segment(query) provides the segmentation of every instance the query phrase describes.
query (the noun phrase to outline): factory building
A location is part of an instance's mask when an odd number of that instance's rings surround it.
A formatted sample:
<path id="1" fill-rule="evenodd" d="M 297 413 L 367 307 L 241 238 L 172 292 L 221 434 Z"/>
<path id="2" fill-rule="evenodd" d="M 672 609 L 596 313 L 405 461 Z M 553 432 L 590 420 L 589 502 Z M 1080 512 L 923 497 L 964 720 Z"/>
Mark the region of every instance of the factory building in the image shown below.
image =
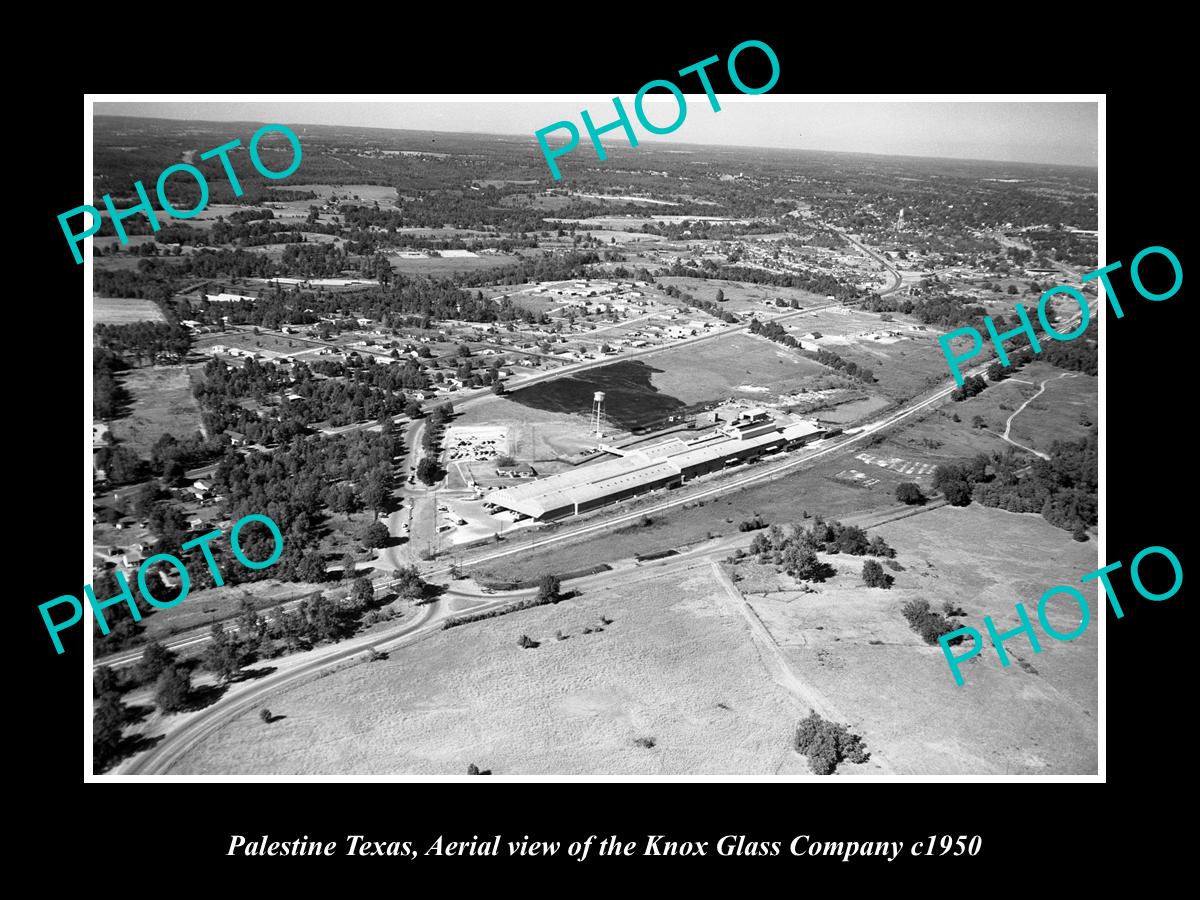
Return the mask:
<path id="1" fill-rule="evenodd" d="M 692 440 L 671 437 L 652 445 L 628 451 L 612 447 L 603 448 L 619 457 L 587 465 L 521 485 L 493 492 L 486 497 L 488 505 L 537 520 L 549 520 L 582 513 L 616 501 L 666 487 L 676 487 L 694 478 L 773 453 L 789 450 L 821 437 L 826 432 L 810 421 L 798 420 L 785 422 L 773 420 L 765 410 L 750 410 L 741 413 L 737 419 Z"/>

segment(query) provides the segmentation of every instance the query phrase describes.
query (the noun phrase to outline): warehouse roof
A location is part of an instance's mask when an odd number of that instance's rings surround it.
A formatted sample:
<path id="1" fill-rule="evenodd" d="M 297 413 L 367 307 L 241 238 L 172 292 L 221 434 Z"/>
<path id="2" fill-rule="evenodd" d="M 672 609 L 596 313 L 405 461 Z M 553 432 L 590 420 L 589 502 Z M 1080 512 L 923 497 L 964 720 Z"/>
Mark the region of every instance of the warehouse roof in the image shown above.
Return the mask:
<path id="1" fill-rule="evenodd" d="M 643 488 L 648 490 L 693 468 L 744 455 L 749 452 L 820 433 L 822 429 L 810 422 L 798 421 L 749 437 L 717 432 L 689 441 L 673 437 L 658 443 L 631 451 L 620 457 L 582 465 L 574 469 L 489 494 L 488 502 L 537 519 L 550 512 L 574 508 L 576 504 L 590 504 L 605 497 Z"/>

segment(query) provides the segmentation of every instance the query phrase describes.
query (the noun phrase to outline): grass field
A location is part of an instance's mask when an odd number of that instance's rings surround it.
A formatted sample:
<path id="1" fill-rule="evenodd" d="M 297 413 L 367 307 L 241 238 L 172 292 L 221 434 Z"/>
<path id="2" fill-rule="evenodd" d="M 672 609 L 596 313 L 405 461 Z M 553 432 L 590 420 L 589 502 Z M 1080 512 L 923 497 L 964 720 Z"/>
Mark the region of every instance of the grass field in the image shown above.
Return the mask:
<path id="1" fill-rule="evenodd" d="M 899 431 L 890 431 L 882 443 L 870 451 L 881 455 L 918 456 L 924 461 L 936 463 L 1010 449 L 1012 445 L 1000 439 L 1006 421 L 1026 399 L 1034 395 L 1044 378 L 1052 378 L 1045 392 L 1015 416 L 1010 436 L 1021 444 L 1046 452 L 1054 440 L 1076 440 L 1085 437 L 1097 419 L 1097 379 L 1086 376 L 1060 378 L 1061 370 L 1043 363 L 1033 363 L 1011 378 L 990 386 L 979 395 L 963 401 L 947 403 Z M 977 414 L 983 419 L 988 428 L 976 428 L 971 424 Z M 956 414 L 961 421 L 952 421 Z"/>
<path id="2" fill-rule="evenodd" d="M 869 390 L 892 399 L 908 399 L 935 383 L 948 379 L 950 373 L 938 344 L 936 330 L 918 331 L 909 328 L 916 322 L 893 313 L 893 321 L 882 320 L 879 314 L 836 307 L 809 313 L 787 320 L 785 326 L 790 334 L 807 345 L 814 344 L 872 371 L 877 381 Z M 822 336 L 815 340 L 804 336 L 815 332 Z M 887 332 L 899 332 L 899 337 L 888 336 Z"/>
<path id="3" fill-rule="evenodd" d="M 178 366 L 164 367 L 157 366 L 132 370 L 120 377 L 133 400 L 127 415 L 110 423 L 113 436 L 143 457 L 149 457 L 151 448 L 161 435 L 169 433 L 178 438 L 186 437 L 200 430 L 200 410 L 191 391 L 188 367 Z"/>
<path id="4" fill-rule="evenodd" d="M 471 763 L 499 774 L 805 774 L 806 761 L 789 747 L 795 726 L 806 710 L 765 672 L 741 616 L 719 605 L 711 570 L 704 565 L 694 571 L 601 589 L 573 599 L 442 632 L 393 653 L 385 661 L 355 666 L 271 697 L 270 710 L 283 718 L 265 727 L 256 709 L 238 716 L 180 760 L 172 772 L 195 774 L 463 774 Z M 532 650 L 516 646 L 522 633 L 541 643 Z M 583 635 L 582 628 L 600 625 L 601 615 L 613 620 L 600 631 Z M 638 746 L 638 738 L 652 738 L 654 747 Z M 871 763 L 847 769 L 875 771 Z M 556 629 L 569 636 L 556 641 Z"/>
<path id="5" fill-rule="evenodd" d="M 93 322 L 99 324 L 126 324 L 143 321 L 165 322 L 166 320 L 157 306 L 150 300 L 134 298 L 116 298 L 94 297 Z"/>
<path id="6" fill-rule="evenodd" d="M 230 348 L 249 350 L 263 350 L 278 353 L 291 354 L 308 349 L 316 349 L 327 346 L 326 342 L 313 341 L 299 335 L 285 335 L 262 331 L 256 335 L 250 330 L 203 335 L 195 341 L 194 348 L 200 350 L 218 344 Z M 362 352 L 362 348 L 346 348 L 358 350 Z"/>
<path id="7" fill-rule="evenodd" d="M 1016 627 L 1015 601 L 1022 601 L 1036 622 L 1036 601 L 1051 585 L 1077 584 L 1080 576 L 1097 568 L 1096 544 L 1080 543 L 1035 515 L 1018 515 L 975 505 L 965 508 L 944 507 L 874 529 L 897 550 L 901 570 L 892 590 L 867 589 L 860 579 L 861 559 L 827 556 L 840 574 L 810 594 L 773 594 L 751 600 L 801 679 L 816 687 L 844 717 L 860 724 L 869 746 L 883 751 L 898 774 L 1088 774 L 1097 772 L 1097 691 L 1098 667 L 1097 594 L 1094 584 L 1082 587 L 1093 613 L 1093 622 L 1079 639 L 1060 643 L 1040 634 L 1042 653 L 1034 654 L 1026 637 L 1015 638 L 1006 645 L 1014 662 L 1004 669 L 990 643 L 981 655 L 964 665 L 965 686 L 957 687 L 940 647 L 924 645 L 899 612 L 905 600 L 924 597 L 937 609 L 946 601 L 965 609 L 964 623 L 984 631 L 983 616 L 992 615 L 999 631 Z M 1079 615 L 1068 600 L 1052 603 L 1049 616 L 1059 631 L 1071 631 Z"/>
<path id="8" fill-rule="evenodd" d="M 725 300 L 721 308 L 740 314 L 755 315 L 761 319 L 785 312 L 791 312 L 790 303 L 794 300 L 805 308 L 830 302 L 823 296 L 799 289 L 721 280 L 666 276 L 658 278 L 656 283 L 663 287 L 673 284 L 699 299 L 715 302 L 718 289 L 723 292 Z M 763 304 L 763 299 L 784 301 L 788 306 L 784 308 Z"/>
<path id="9" fill-rule="evenodd" d="M 1047 378 L 1051 378 L 1044 392 L 1021 411 L 1013 420 L 1010 435 L 1013 440 L 1047 453 L 1054 440 L 1078 440 L 1086 436 L 1091 426 L 1098 422 L 1098 381 L 1096 377 L 1079 374 L 1075 377 L 1059 378 L 1059 369 L 1043 364 L 1032 364 L 1015 376 L 1040 383 Z"/>
<path id="10" fill-rule="evenodd" d="M 664 371 L 653 374 L 651 380 L 654 387 L 665 394 L 676 397 L 689 404 L 720 400 L 732 397 L 769 399 L 801 389 L 815 377 L 828 373 L 827 368 L 773 342 L 750 335 L 736 334 L 692 348 L 686 347 L 657 354 L 652 359 L 653 366 Z"/>

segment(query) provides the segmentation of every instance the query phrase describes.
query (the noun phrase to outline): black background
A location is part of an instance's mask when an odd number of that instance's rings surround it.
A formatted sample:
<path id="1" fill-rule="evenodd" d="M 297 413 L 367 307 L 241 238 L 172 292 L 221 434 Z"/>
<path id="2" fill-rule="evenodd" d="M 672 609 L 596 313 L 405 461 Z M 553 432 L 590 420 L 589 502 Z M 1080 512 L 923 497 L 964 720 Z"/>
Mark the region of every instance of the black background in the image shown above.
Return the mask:
<path id="1" fill-rule="evenodd" d="M 1128 261 L 1146 245 L 1166 245 L 1187 266 L 1183 221 L 1194 205 L 1187 146 L 1177 130 L 1191 99 L 1172 88 L 1166 50 L 1141 42 L 1134 58 L 1083 50 L 1085 24 L 1063 23 L 1054 40 L 1028 32 L 1017 34 L 866 33 L 861 22 L 785 24 L 730 12 L 691 33 L 630 23 L 609 27 L 601 9 L 594 30 L 555 21 L 538 37 L 524 24 L 441 35 L 399 11 L 373 28 L 350 28 L 385 43 L 385 49 L 348 45 L 300 53 L 284 35 L 237 53 L 204 50 L 204 65 L 137 58 L 73 83 L 41 84 L 20 124 L 31 136 L 17 182 L 29 194 L 8 209 L 34 230 L 8 242 L 14 275 L 28 271 L 28 284 L 9 283 L 13 322 L 42 335 L 66 328 L 54 342 L 20 335 L 8 368 L 10 505 L 10 569 L 18 573 L 13 640 L 23 650 L 9 744 L 18 751 L 17 788 L 34 791 L 29 805 L 15 811 L 38 851 L 75 853 L 62 842 L 84 840 L 92 874 L 103 880 L 107 869 L 176 881 L 182 871 L 269 878 L 281 884 L 327 871 L 407 880 L 361 883 L 366 889 L 411 890 L 411 876 L 451 876 L 442 889 L 505 873 L 492 889 L 516 889 L 583 870 L 592 882 L 642 869 L 624 888 L 650 890 L 654 874 L 746 883 L 757 874 L 784 878 L 767 890 L 802 891 L 807 877 L 880 880 L 902 873 L 943 890 L 1036 889 L 1082 865 L 1099 871 L 1147 855 L 1169 859 L 1170 831 L 1156 816 L 1179 790 L 1164 782 L 1187 770 L 1189 749 L 1179 734 L 1193 705 L 1184 678 L 1190 631 L 1184 619 L 1190 582 L 1170 600 L 1154 604 L 1137 596 L 1128 580 L 1128 561 L 1146 545 L 1167 545 L 1191 572 L 1182 517 L 1196 477 L 1191 330 L 1184 321 L 1187 285 L 1172 299 L 1155 304 L 1137 297 L 1128 280 Z M 83 784 L 81 657 L 79 641 L 57 658 L 35 607 L 49 597 L 79 592 L 80 388 L 84 374 L 77 322 L 84 285 L 54 216 L 79 204 L 84 91 L 599 93 L 629 97 L 642 85 L 749 39 L 765 40 L 777 52 L 783 74 L 771 93 L 882 91 L 934 93 L 1065 92 L 1107 93 L 1107 261 L 1126 263 L 1113 279 L 1127 315 L 1107 318 L 1107 560 L 1126 563 L 1112 578 L 1127 613 L 1121 621 L 1107 613 L 1107 784 L 949 782 L 902 785 L 827 783 L 666 784 L 501 783 L 485 778 L 457 784 L 187 784 L 158 782 Z M 455 840 L 494 834 L 569 842 L 593 834 L 643 842 L 647 834 L 713 842 L 727 833 L 784 843 L 777 858 L 603 859 L 419 859 L 252 859 L 225 857 L 231 833 L 336 840 L 352 834 L 425 846 L 439 833 Z M 789 857 L 785 844 L 798 833 L 824 840 L 919 840 L 932 834 L 983 835 L 983 852 L 973 859 L 838 860 Z M 745 83 L 763 84 L 753 50 L 738 59 Z M 207 46 L 217 48 L 230 27 L 214 18 L 189 29 L 217 29 Z M 717 93 L 731 91 L 721 65 L 710 68 Z M 295 37 L 311 48 L 320 28 Z M 964 873 L 970 881 L 929 883 Z"/>

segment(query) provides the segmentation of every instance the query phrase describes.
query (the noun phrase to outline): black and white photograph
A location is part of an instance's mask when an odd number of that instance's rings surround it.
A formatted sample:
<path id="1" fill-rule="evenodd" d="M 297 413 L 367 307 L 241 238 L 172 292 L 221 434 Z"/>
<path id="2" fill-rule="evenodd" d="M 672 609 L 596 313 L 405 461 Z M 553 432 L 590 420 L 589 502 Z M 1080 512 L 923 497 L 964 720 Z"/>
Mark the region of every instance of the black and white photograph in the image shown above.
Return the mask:
<path id="1" fill-rule="evenodd" d="M 1101 483 L 1100 320 L 1105 317 L 1101 105 L 1097 96 L 819 99 L 722 87 L 714 96 L 679 78 L 680 89 L 624 98 L 478 97 L 91 100 L 90 208 L 62 218 L 64 257 L 79 254 L 91 314 L 91 594 L 44 609 L 47 639 L 85 650 L 91 688 L 90 777 L 474 777 L 853 779 L 1099 776 L 1102 585 Z M 1155 250 L 1137 262 L 1146 297 L 1171 290 L 1173 255 Z M 1159 594 L 1169 589 L 1171 560 L 1159 554 L 1138 563 Z M 1121 302 L 1141 305 L 1123 261 Z"/>

